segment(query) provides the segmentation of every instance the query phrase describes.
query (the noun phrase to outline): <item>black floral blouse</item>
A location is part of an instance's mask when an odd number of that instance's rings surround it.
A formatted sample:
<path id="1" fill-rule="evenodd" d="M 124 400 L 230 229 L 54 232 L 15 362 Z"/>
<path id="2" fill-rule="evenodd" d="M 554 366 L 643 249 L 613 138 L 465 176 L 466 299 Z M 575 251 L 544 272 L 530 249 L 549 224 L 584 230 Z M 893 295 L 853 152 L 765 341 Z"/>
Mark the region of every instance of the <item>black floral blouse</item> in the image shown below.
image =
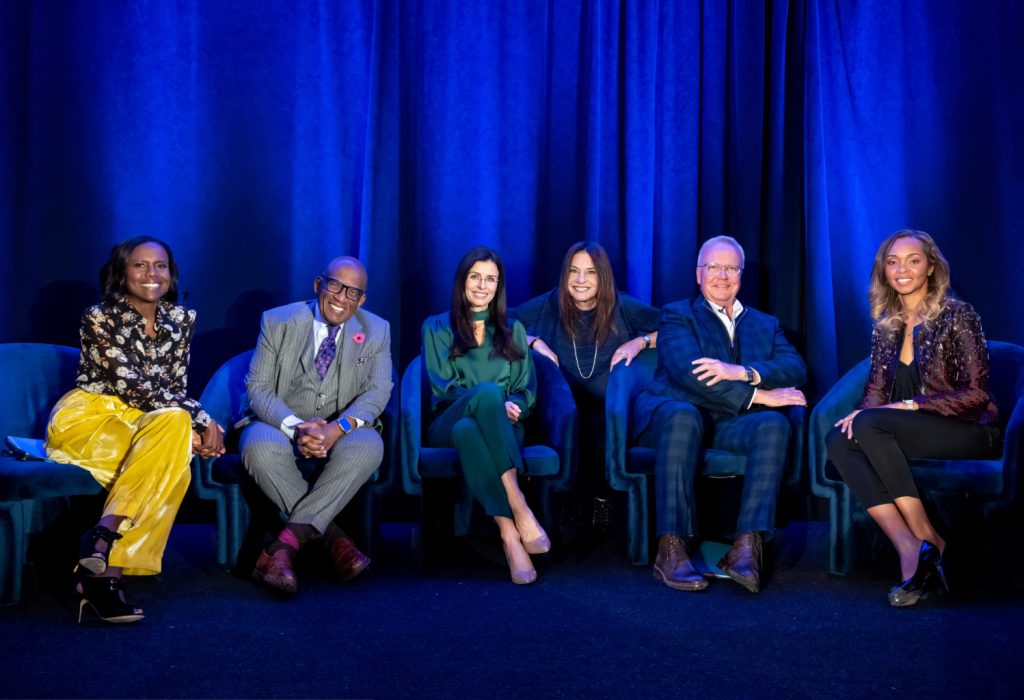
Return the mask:
<path id="1" fill-rule="evenodd" d="M 212 420 L 198 402 L 187 396 L 187 372 L 190 355 L 190 345 L 195 329 L 196 312 L 168 302 L 159 303 L 155 322 L 156 338 L 151 338 L 145 334 L 145 319 L 130 303 L 121 300 L 112 305 L 103 302 L 90 308 L 83 315 L 80 334 L 82 347 L 76 386 L 90 393 L 113 395 L 133 407 L 146 412 L 167 407 L 180 407 L 191 414 L 194 429 L 202 433 Z"/>

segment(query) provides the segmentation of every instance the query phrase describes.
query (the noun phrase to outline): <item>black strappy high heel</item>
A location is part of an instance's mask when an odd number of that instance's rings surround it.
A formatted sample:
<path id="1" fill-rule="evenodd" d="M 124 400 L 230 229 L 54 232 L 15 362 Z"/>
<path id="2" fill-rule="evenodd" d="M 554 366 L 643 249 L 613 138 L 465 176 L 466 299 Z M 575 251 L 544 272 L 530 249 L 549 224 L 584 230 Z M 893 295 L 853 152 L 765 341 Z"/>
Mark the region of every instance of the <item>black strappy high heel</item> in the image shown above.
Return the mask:
<path id="1" fill-rule="evenodd" d="M 937 547 L 924 539 L 921 545 L 918 564 L 914 574 L 897 586 L 893 587 L 888 594 L 888 599 L 891 605 L 897 607 L 911 606 L 916 604 L 922 599 L 927 597 L 928 589 L 933 581 L 933 575 L 936 575 L 947 592 L 949 588 L 943 569 L 941 553 Z"/>
<path id="2" fill-rule="evenodd" d="M 108 557 L 110 549 L 115 541 L 122 538 L 123 536 L 101 525 L 97 526 L 83 534 L 80 543 L 79 559 L 75 571 L 82 568 L 94 575 L 105 573 L 108 563 Z M 96 544 L 101 540 L 106 541 L 108 545 L 106 551 L 97 551 Z"/>
<path id="3" fill-rule="evenodd" d="M 122 598 L 121 579 L 113 577 L 82 577 L 78 582 L 81 598 L 79 606 L 78 623 L 81 623 L 84 610 L 87 605 L 104 621 L 115 623 L 128 623 L 138 621 L 144 618 L 143 610 L 132 605 Z"/>

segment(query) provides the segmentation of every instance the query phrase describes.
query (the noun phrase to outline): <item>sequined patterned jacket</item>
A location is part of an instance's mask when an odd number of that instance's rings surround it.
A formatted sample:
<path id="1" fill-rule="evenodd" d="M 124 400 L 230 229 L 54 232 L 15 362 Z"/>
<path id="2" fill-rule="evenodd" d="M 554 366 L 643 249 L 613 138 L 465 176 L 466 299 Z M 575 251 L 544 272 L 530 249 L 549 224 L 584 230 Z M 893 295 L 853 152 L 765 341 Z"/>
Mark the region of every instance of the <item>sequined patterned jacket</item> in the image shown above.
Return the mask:
<path id="1" fill-rule="evenodd" d="M 923 395 L 914 398 L 920 410 L 987 425 L 995 423 L 998 417 L 997 408 L 989 393 L 989 367 L 987 347 L 979 316 L 967 302 L 950 298 L 945 308 L 933 322 L 920 324 L 914 331 L 914 354 L 920 375 Z M 902 326 L 891 336 L 876 325 L 872 334 L 870 371 L 861 408 L 869 408 L 889 404 L 903 337 Z"/>

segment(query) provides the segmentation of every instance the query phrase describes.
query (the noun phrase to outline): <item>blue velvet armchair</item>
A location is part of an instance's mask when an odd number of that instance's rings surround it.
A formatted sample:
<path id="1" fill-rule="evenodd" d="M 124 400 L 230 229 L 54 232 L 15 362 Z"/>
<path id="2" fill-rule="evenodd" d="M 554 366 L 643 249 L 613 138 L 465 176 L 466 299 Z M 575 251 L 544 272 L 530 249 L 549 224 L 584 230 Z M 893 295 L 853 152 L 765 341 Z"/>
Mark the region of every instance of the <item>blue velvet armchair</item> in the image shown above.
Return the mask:
<path id="1" fill-rule="evenodd" d="M 997 519 L 1020 510 L 1021 505 L 1017 482 L 1020 465 L 1020 447 L 1024 414 L 1024 348 L 1010 343 L 989 341 L 990 369 L 990 388 L 1000 412 L 1000 426 L 1004 437 L 1002 457 L 992 460 L 911 460 L 911 467 L 915 481 L 922 491 L 968 493 L 981 500 L 991 571 L 992 552 L 1000 538 L 996 537 Z M 860 405 L 871 362 L 865 358 L 845 374 L 824 396 L 812 412 L 810 422 L 809 459 L 812 493 L 828 500 L 830 539 L 829 571 L 838 574 L 850 573 L 856 565 L 856 521 L 866 521 L 867 517 L 827 458 L 825 438 L 836 422 Z"/>
<path id="2" fill-rule="evenodd" d="M 193 486 L 198 497 L 216 503 L 217 537 L 217 562 L 231 569 L 236 567 L 250 519 L 251 509 L 242 490 L 245 485 L 252 485 L 251 493 L 257 492 L 237 453 L 230 452 L 218 458 L 202 458 L 197 455 L 193 460 Z M 398 416 L 397 373 L 393 372 L 395 387 L 381 420 L 383 424 L 384 454 L 381 466 L 362 488 L 355 498 L 363 537 L 360 547 L 370 554 L 374 552 L 380 523 L 380 503 L 382 496 L 396 486 L 397 470 L 394 466 L 397 451 Z M 209 381 L 200 398 L 203 408 L 227 430 L 226 441 L 228 445 L 237 445 L 237 431 L 233 426 L 242 417 L 248 405 L 245 395 L 245 377 L 254 351 L 247 351 L 232 358 L 223 364 Z"/>
<path id="3" fill-rule="evenodd" d="M 610 488 L 627 493 L 627 546 L 629 559 L 635 565 L 649 564 L 652 544 L 650 532 L 654 513 L 652 508 L 656 452 L 654 448 L 635 445 L 632 434 L 633 424 L 632 406 L 635 398 L 652 380 L 657 366 L 657 350 L 649 350 L 639 354 L 628 367 L 623 364 L 617 365 L 610 375 L 605 397 L 606 417 L 606 475 Z M 806 411 L 801 405 L 787 408 L 786 414 L 792 426 L 789 467 L 786 478 L 787 486 L 798 487 L 802 481 L 803 450 Z M 702 474 L 707 477 L 720 478 L 741 476 L 745 473 L 746 456 L 716 449 L 706 449 L 703 453 Z"/>
<path id="4" fill-rule="evenodd" d="M 21 598 L 23 565 L 27 556 L 29 535 L 45 529 L 64 511 L 69 497 L 101 495 L 105 491 L 85 469 L 46 460 L 20 460 L 10 454 L 0 455 L 0 604 L 14 604 Z M 50 411 L 58 399 L 75 385 L 79 353 L 78 349 L 53 344 L 0 344 L 0 439 L 9 436 L 35 439 L 31 453 L 44 456 L 42 444 Z"/>
<path id="5" fill-rule="evenodd" d="M 540 499 L 538 515 L 544 527 L 551 531 L 556 528 L 555 493 L 571 489 L 575 480 L 575 445 L 577 426 L 576 408 L 570 389 L 556 364 L 534 352 L 533 357 L 538 380 L 537 403 L 525 424 L 526 436 L 522 452 L 527 477 L 538 482 Z M 434 479 L 452 479 L 462 474 L 457 451 L 451 447 L 430 447 L 422 443 L 430 421 L 430 386 L 420 355 L 410 362 L 402 376 L 401 395 L 401 465 L 402 483 L 405 493 L 422 497 L 424 481 Z M 457 503 L 453 526 L 454 535 L 464 535 L 468 530 L 472 501 L 467 497 Z"/>

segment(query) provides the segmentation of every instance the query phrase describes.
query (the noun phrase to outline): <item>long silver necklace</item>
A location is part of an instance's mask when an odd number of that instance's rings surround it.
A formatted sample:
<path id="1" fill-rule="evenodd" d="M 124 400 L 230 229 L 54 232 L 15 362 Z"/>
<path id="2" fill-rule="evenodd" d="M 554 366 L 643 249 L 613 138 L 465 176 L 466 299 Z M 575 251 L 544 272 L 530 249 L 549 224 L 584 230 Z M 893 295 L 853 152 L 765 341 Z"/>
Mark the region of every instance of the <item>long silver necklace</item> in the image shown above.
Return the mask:
<path id="1" fill-rule="evenodd" d="M 574 352 L 574 357 L 576 364 L 577 370 L 582 379 L 589 380 L 592 376 L 596 368 L 596 363 L 598 351 L 598 344 L 595 343 L 594 355 L 591 369 L 589 373 L 584 375 L 580 367 L 576 344 L 575 343 L 575 337 L 573 336 L 571 340 Z"/>

